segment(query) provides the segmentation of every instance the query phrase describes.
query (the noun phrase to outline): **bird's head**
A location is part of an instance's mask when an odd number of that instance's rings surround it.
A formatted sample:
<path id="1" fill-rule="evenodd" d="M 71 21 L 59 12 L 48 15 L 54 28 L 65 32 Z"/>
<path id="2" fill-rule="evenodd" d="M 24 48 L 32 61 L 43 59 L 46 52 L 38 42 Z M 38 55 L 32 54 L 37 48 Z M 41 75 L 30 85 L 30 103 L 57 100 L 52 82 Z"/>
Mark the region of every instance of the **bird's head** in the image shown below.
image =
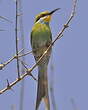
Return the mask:
<path id="1" fill-rule="evenodd" d="M 52 14 L 61 8 L 56 8 L 58 9 L 54 9 L 54 10 L 50 12 L 48 11 L 42 12 L 35 17 L 35 23 L 39 21 L 49 22 L 47 23 L 49 23 L 51 19 Z"/>

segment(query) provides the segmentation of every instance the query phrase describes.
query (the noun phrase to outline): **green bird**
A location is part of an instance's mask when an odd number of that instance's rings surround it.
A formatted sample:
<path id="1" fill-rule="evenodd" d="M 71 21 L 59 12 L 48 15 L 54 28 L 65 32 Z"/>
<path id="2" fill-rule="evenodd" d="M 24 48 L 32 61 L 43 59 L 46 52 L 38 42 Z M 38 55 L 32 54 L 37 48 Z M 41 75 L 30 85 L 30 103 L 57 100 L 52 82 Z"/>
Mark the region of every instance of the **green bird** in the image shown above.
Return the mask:
<path id="1" fill-rule="evenodd" d="M 61 8 L 58 8 L 50 12 L 47 11 L 43 12 L 42 12 L 36 16 L 33 28 L 32 27 L 31 38 L 31 44 L 33 52 L 34 57 L 36 62 L 38 61 L 40 57 L 41 57 L 52 42 L 52 35 L 51 30 L 49 24 L 51 20 L 52 14 L 56 11 L 60 9 Z M 52 49 L 52 46 L 49 51 L 47 53 L 38 64 L 38 82 L 37 93 L 36 106 L 35 110 L 38 110 L 40 103 L 42 100 L 43 98 L 45 103 L 46 109 L 46 110 L 50 110 L 50 105 L 48 91 L 48 85 L 47 70 L 50 57 Z"/>

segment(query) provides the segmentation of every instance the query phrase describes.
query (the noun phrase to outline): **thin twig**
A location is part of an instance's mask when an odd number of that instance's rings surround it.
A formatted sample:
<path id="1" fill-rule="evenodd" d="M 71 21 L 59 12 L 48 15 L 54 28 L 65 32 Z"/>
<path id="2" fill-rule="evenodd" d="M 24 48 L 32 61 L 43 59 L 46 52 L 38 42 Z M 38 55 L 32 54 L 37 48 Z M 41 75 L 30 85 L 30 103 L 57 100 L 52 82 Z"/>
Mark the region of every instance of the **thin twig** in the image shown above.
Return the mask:
<path id="1" fill-rule="evenodd" d="M 4 89 L 0 90 L 0 94 L 2 94 L 8 90 L 9 90 L 20 81 L 22 80 L 27 76 L 32 76 L 35 81 L 36 79 L 31 73 L 33 69 L 29 69 L 25 72 L 27 73 L 25 73 L 19 76 L 21 77 L 16 79 L 16 80 L 9 84 L 9 88 L 8 85 L 7 83 L 7 85 Z"/>
<path id="2" fill-rule="evenodd" d="M 29 72 L 29 70 L 23 61 L 21 61 L 22 65 L 23 65 L 27 72 Z M 33 79 L 37 81 L 37 79 L 31 74 L 29 74 Z"/>
<path id="3" fill-rule="evenodd" d="M 28 70 L 27 66 L 25 65 L 24 61 L 22 61 L 20 60 L 21 63 L 26 70 Z"/>
<path id="4" fill-rule="evenodd" d="M 2 64 L 0 64 L 0 70 L 1 70 L 7 65 L 13 61 L 13 60 L 27 55 L 33 53 L 33 51 L 38 51 L 36 50 L 41 49 L 39 48 L 37 49 L 36 49 L 32 51 L 27 52 L 23 54 L 19 54 L 23 51 L 23 49 L 18 52 L 18 56 L 16 55 L 15 55 L 9 59 L 9 60 Z M 42 48 L 44 47 L 40 47 Z"/>
<path id="5" fill-rule="evenodd" d="M 15 59 L 17 59 L 17 56 L 15 54 L 14 56 L 4 63 L 2 64 L 0 64 L 0 70 L 1 70 L 7 65 Z M 19 51 L 18 54 L 20 54 L 23 50 L 23 49 Z M 20 57 L 22 57 L 18 55 L 18 59 Z"/>
<path id="6" fill-rule="evenodd" d="M 68 26 L 68 25 L 71 21 L 74 16 L 75 12 L 76 4 L 77 0 L 74 0 L 74 1 L 73 5 L 74 3 L 73 7 L 72 12 L 68 20 L 61 30 L 58 34 L 54 41 L 52 42 L 43 54 L 40 58 L 37 63 L 33 65 L 33 67 L 27 70 L 26 73 L 23 74 L 19 77 L 21 78 L 18 78 L 10 84 L 9 85 L 10 88 L 14 86 L 16 84 L 23 79 L 24 79 L 24 77 L 28 76 L 26 75 L 31 75 L 32 70 L 34 70 L 34 69 L 42 59 L 47 53 L 51 47 L 52 47 L 55 42 L 63 36 L 63 33 Z M 4 93 L 5 91 L 9 90 L 8 87 L 3 88 L 5 89 L 0 90 L 0 94 Z"/>
<path id="7" fill-rule="evenodd" d="M 23 54 L 18 55 L 18 57 L 22 57 L 27 55 L 31 53 L 33 53 L 33 51 L 28 51 L 30 52 L 27 52 Z"/>
<path id="8" fill-rule="evenodd" d="M 18 55 L 19 56 L 15 55 L 7 61 L 5 63 L 1 64 L 0 65 L 0 70 L 1 70 L 7 65 L 13 61 L 13 60 L 27 55 L 33 52 L 31 51 L 27 52 L 23 54 L 19 54 L 21 53 L 19 50 Z"/>
<path id="9" fill-rule="evenodd" d="M 18 78 L 20 78 L 20 73 L 19 64 L 18 51 L 18 33 L 17 29 L 18 25 L 18 15 L 17 17 L 18 11 L 18 1 L 16 0 L 16 22 L 15 27 L 16 25 L 15 30 L 16 42 L 16 49 L 17 61 L 17 66 Z"/>
<path id="10" fill-rule="evenodd" d="M 26 76 L 27 76 L 27 73 L 23 74 L 22 77 L 21 75 L 19 80 L 18 78 L 10 84 L 9 85 L 10 88 L 20 81 Z M 0 91 L 0 94 L 4 93 L 5 91 L 9 90 L 7 86 L 5 88 Z"/>
<path id="11" fill-rule="evenodd" d="M 2 19 L 11 23 L 13 22 L 11 21 L 6 18 L 2 16 L 0 16 L 0 19 Z"/>

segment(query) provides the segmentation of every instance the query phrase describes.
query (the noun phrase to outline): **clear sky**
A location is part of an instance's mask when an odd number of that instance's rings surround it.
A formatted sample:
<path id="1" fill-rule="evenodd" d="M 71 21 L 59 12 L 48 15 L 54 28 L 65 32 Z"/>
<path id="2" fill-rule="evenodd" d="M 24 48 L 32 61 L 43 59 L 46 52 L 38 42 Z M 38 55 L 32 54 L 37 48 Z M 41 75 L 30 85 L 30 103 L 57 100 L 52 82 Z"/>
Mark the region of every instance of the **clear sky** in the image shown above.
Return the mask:
<path id="1" fill-rule="evenodd" d="M 71 103 L 71 98 L 73 98 L 78 108 L 78 110 L 88 110 L 88 30 L 88 26 L 87 22 L 88 18 L 87 12 L 88 8 L 88 1 L 78 0 L 77 4 L 77 8 L 76 15 L 70 24 L 69 28 L 65 31 L 63 38 L 62 38 L 55 43 L 53 50 L 53 57 L 52 61 L 54 65 L 54 82 L 55 96 L 57 108 L 57 110 L 73 110 L 73 107 Z M 31 48 L 29 40 L 31 29 L 33 25 L 35 15 L 43 11 L 48 10 L 50 11 L 56 8 L 61 8 L 61 10 L 60 10 L 54 14 L 52 20 L 50 24 L 53 36 L 53 40 L 57 34 L 60 30 L 63 25 L 67 20 L 70 14 L 72 7 L 72 0 L 22 0 L 23 14 L 24 33 L 25 37 L 25 44 L 26 50 L 31 50 Z M 7 31 L 0 32 L 0 62 L 4 62 L 8 60 L 11 56 L 15 54 L 15 30 L 14 32 L 15 26 L 15 0 L 0 0 L 0 16 L 4 16 L 14 22 L 12 24 L 2 20 L 0 20 L 0 29 L 3 29 Z M 15 104 L 16 110 L 19 110 L 20 92 L 20 83 L 17 84 L 17 85 L 13 87 L 13 91 L 8 91 L 1 95 L 0 96 L 0 110 L 11 110 L 11 106 Z M 25 89 L 24 106 L 24 110 L 34 110 L 35 105 L 36 93 L 36 87 L 37 85 L 35 81 L 30 77 L 26 77 L 25 80 Z M 6 80 L 7 78 L 10 82 L 14 81 L 17 76 L 16 72 L 17 72 L 15 64 L 16 64 L 14 60 L 12 63 L 8 65 L 1 71 L 0 72 L 0 89 L 4 88 L 6 85 Z M 28 55 L 26 58 L 26 62 L 29 66 L 30 68 L 34 63 L 34 59 L 32 55 Z M 52 74 L 49 68 L 49 80 L 51 76 L 52 78 Z M 33 71 L 33 74 L 36 75 L 38 71 Z M 20 36 L 19 39 L 20 41 Z M 45 106 L 41 107 L 42 108 Z M 52 110 L 52 106 L 51 109 Z"/>

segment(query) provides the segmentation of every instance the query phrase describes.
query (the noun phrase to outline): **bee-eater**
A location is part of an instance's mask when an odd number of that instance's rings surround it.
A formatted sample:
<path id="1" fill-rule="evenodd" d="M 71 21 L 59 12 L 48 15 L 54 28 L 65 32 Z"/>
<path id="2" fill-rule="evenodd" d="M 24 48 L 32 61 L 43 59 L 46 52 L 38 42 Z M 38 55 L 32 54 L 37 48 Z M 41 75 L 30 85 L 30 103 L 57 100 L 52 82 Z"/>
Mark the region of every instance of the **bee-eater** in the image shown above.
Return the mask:
<path id="1" fill-rule="evenodd" d="M 31 38 L 31 44 L 33 52 L 33 53 L 36 63 L 39 59 L 44 53 L 50 44 L 51 44 L 52 40 L 52 35 L 51 30 L 49 24 L 51 20 L 52 14 L 56 11 L 60 9 L 61 8 L 58 8 L 50 12 L 47 11 L 43 12 L 42 12 L 36 16 L 33 28 L 32 27 Z M 49 60 L 51 54 L 52 48 L 52 46 L 49 51 L 47 53 L 38 64 L 38 82 L 37 93 L 36 106 L 35 110 L 39 110 L 38 109 L 41 101 L 43 98 L 46 106 L 46 110 L 50 110 L 50 105 L 48 91 L 48 86 L 47 71 Z"/>

